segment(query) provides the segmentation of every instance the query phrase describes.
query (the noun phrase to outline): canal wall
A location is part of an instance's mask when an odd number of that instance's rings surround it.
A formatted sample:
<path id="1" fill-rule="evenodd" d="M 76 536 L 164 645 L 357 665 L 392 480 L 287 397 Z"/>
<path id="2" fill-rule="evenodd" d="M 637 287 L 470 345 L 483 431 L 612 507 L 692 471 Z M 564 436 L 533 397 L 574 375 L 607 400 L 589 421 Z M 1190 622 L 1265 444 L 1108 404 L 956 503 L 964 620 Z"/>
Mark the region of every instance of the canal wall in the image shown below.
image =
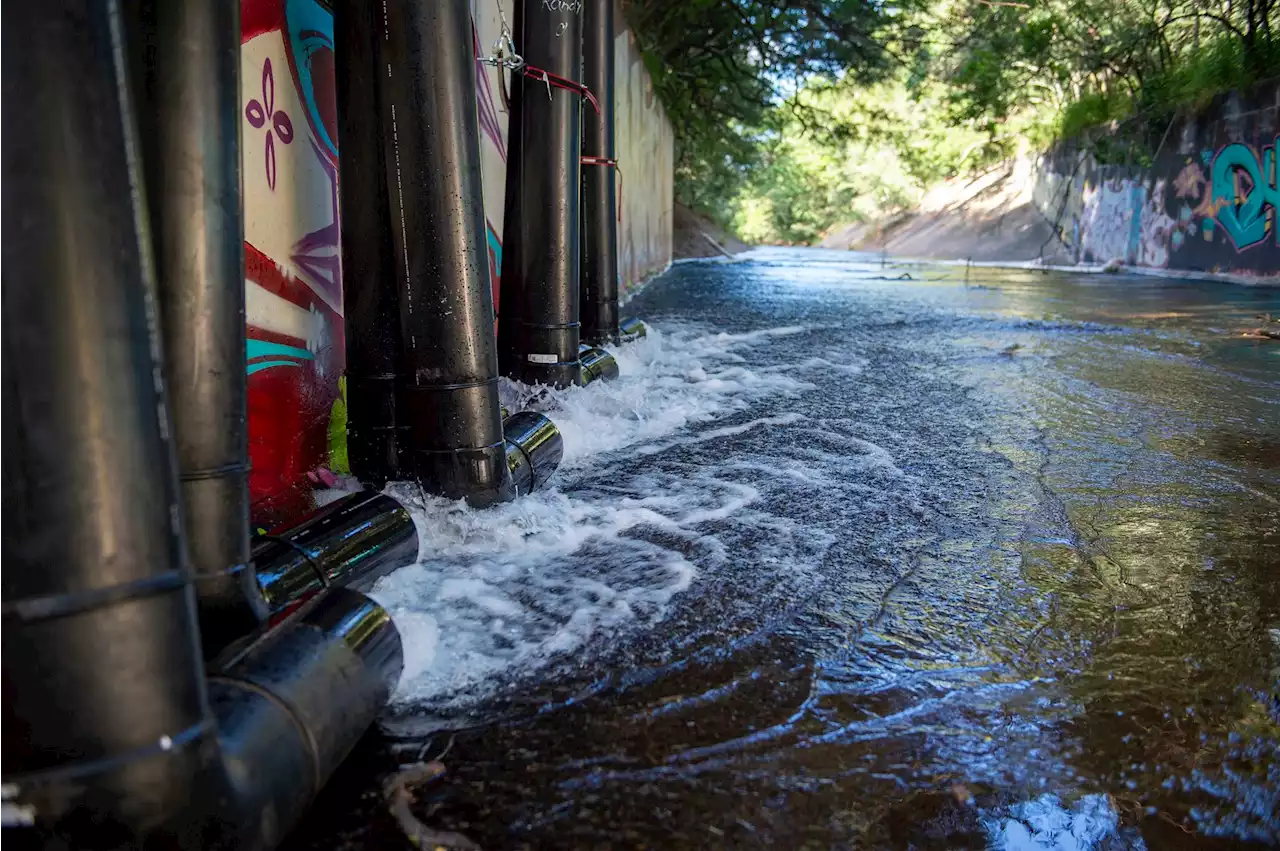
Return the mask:
<path id="1" fill-rule="evenodd" d="M 1101 164 L 1095 154 L 1098 140 L 1068 140 L 1042 155 L 1036 165 L 1033 203 L 1061 239 L 1070 263 L 1119 264 L 1142 268 L 1219 274 L 1248 279 L 1271 278 L 1280 274 L 1280 192 L 1277 188 L 1276 148 L 1280 132 L 1280 86 L 1273 85 L 1248 93 L 1232 93 L 1219 98 L 1205 110 L 1170 123 L 1147 166 Z"/>
<path id="2" fill-rule="evenodd" d="M 339 181 L 333 16 L 324 0 L 242 0 L 241 103 L 246 266 L 245 271 L 249 400 L 250 486 L 255 524 L 267 526 L 293 518 L 313 508 L 316 492 L 332 487 L 345 471 L 344 335 L 340 243 Z M 671 261 L 673 134 L 630 33 L 622 26 L 615 32 L 617 148 L 623 187 L 619 226 L 620 286 L 624 294 Z M 501 259 L 508 116 L 498 70 L 477 62 L 477 111 L 480 118 L 484 198 L 491 274 L 496 300 Z M 502 18 L 513 20 L 513 0 L 478 0 L 473 3 L 473 46 L 478 57 L 487 55 L 501 32 Z"/>

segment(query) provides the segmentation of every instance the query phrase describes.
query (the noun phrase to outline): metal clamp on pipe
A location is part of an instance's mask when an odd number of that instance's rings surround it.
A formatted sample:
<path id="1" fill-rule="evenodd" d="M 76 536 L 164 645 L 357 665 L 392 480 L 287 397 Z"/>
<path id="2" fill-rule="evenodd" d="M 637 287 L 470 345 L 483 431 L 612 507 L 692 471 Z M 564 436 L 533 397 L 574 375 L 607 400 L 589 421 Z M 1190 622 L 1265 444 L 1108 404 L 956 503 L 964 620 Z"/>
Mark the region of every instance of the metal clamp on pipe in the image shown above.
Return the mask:
<path id="1" fill-rule="evenodd" d="M 391 496 L 364 490 L 346 497 L 321 509 L 293 527 L 256 537 L 253 544 L 253 557 L 262 594 L 273 612 L 293 601 L 328 586 L 346 586 L 367 590 L 379 577 L 417 560 L 418 542 L 416 530 L 408 511 Z"/>
<path id="2" fill-rule="evenodd" d="M 557 468 L 563 456 L 563 438 L 554 423 L 544 415 L 533 411 L 521 411 L 507 418 L 504 423 L 507 463 L 513 483 L 519 495 L 525 495 L 543 485 Z"/>
<path id="3" fill-rule="evenodd" d="M 619 369 L 614 355 L 602 347 L 595 347 L 585 344 L 580 345 L 581 383 L 584 386 L 596 380 L 611 380 L 617 378 L 619 374 Z"/>
<path id="4" fill-rule="evenodd" d="M 647 337 L 647 327 L 643 321 L 637 318 L 632 317 L 621 320 L 619 324 L 619 336 L 620 342 L 630 342 Z"/>

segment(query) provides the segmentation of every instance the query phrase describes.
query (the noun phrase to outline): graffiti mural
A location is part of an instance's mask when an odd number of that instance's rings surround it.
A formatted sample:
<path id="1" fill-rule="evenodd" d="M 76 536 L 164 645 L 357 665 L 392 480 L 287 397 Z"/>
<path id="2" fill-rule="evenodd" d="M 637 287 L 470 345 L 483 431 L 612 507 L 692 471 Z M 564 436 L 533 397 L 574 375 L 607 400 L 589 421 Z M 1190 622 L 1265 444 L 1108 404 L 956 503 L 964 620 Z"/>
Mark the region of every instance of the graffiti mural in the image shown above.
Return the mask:
<path id="1" fill-rule="evenodd" d="M 337 159 L 331 12 L 316 0 L 242 0 L 242 144 L 245 221 L 247 354 L 251 498 L 255 524 L 269 527 L 313 508 L 312 481 L 329 466 L 327 430 L 344 364 L 341 270 L 338 244 Z"/>
<path id="2" fill-rule="evenodd" d="M 1246 96 L 1228 95 L 1169 136 L 1185 140 L 1179 149 L 1160 152 L 1152 166 L 1143 169 L 1095 164 L 1090 155 L 1066 144 L 1042 158 L 1036 184 L 1035 203 L 1081 262 L 1125 264 L 1262 277 L 1280 275 L 1280 189 L 1277 184 L 1277 149 L 1280 145 L 1280 92 L 1273 88 Z"/>
<path id="3" fill-rule="evenodd" d="M 333 484 L 332 472 L 345 470 L 345 435 L 340 427 L 345 416 L 340 383 L 344 365 L 340 244 L 339 171 L 333 16 L 324 0 L 242 0 L 242 93 L 247 319 L 247 357 L 252 500 L 255 524 L 269 527 L 313 508 L 313 489 Z M 501 230 L 506 154 L 506 115 L 493 96 L 497 82 L 492 69 L 478 63 L 477 111 L 481 122 L 489 265 L 496 296 L 501 259 Z M 488 25 L 495 39 L 500 26 L 495 13 L 475 27 L 475 46 L 479 57 L 481 29 Z"/>
<path id="4" fill-rule="evenodd" d="M 333 16 L 329 0 L 241 0 L 241 96 L 243 181 L 245 210 L 245 274 L 251 503 L 255 525 L 263 528 L 294 519 L 313 508 L 315 489 L 332 487 L 346 469 L 344 373 L 343 286 L 340 246 L 339 164 Z M 495 94 L 503 91 L 499 70 L 479 62 L 513 13 L 510 0 L 501 8 L 493 2 L 473 3 L 473 45 L 477 60 L 477 96 L 488 260 L 496 304 L 500 273 L 507 150 L 508 108 Z M 661 123 L 653 130 L 638 125 L 627 132 L 662 142 L 631 154 L 639 174 L 666 174 L 654 193 L 628 201 L 627 215 L 644 226 L 644 250 L 632 265 L 638 274 L 665 266 L 670 257 L 670 127 L 653 100 L 646 73 L 628 59 L 628 81 L 619 87 L 619 113 Z M 651 220 L 667 219 L 665 251 L 648 236 Z"/>
<path id="5" fill-rule="evenodd" d="M 1277 188 L 1276 150 L 1280 142 L 1280 136 L 1259 152 L 1244 144 L 1236 143 L 1225 146 L 1214 157 L 1207 195 L 1213 199 L 1217 219 L 1238 250 L 1252 248 L 1270 240 L 1280 246 L 1280 233 L 1277 229 L 1277 212 L 1280 208 L 1280 192 Z"/>
<path id="6" fill-rule="evenodd" d="M 618 238 L 619 291 L 624 297 L 635 290 L 647 277 L 665 268 L 672 256 L 674 135 L 662 105 L 656 96 L 633 33 L 620 27 L 615 33 L 614 46 L 616 74 L 615 141 L 618 162 L 620 219 Z M 625 20 L 619 8 L 615 13 L 616 22 Z"/>
<path id="7" fill-rule="evenodd" d="M 1133 253 L 1131 246 L 1134 220 L 1133 187 L 1128 180 L 1116 181 L 1105 181 L 1099 186 L 1085 185 L 1083 196 L 1083 210 L 1079 219 L 1082 235 L 1082 249 L 1089 256 L 1110 259 L 1118 258 L 1128 262 Z"/>

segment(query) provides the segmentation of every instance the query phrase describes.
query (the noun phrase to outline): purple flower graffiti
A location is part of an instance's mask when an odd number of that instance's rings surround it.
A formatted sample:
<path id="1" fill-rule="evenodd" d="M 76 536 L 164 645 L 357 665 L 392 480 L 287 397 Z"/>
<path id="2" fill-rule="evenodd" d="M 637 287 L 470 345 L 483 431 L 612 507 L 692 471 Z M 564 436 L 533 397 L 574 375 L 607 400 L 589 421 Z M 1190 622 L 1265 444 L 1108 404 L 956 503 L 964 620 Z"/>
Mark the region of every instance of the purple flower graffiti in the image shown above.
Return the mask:
<path id="1" fill-rule="evenodd" d="M 262 76 L 262 101 L 251 99 L 245 109 L 245 117 L 254 128 L 261 129 L 270 121 L 266 131 L 265 148 L 265 170 L 269 188 L 274 192 L 276 181 L 275 137 L 278 136 L 282 144 L 289 145 L 293 139 L 294 133 L 291 121 L 283 110 L 274 111 L 274 77 L 271 62 L 269 58 L 264 61 Z"/>

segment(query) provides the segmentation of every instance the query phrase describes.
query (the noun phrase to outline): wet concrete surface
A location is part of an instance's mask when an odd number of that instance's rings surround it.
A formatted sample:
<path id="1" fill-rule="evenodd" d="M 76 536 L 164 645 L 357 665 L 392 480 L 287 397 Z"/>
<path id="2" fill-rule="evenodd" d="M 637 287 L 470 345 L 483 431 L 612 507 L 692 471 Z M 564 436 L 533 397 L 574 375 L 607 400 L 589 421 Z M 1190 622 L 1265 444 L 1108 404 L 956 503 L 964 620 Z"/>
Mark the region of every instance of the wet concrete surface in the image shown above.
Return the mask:
<path id="1" fill-rule="evenodd" d="M 1280 291 L 1212 283 L 891 264 L 853 253 L 771 249 L 737 262 L 680 264 L 628 306 L 655 325 L 759 336 L 736 356 L 746 372 L 793 377 L 792 388 L 654 441 L 605 453 L 564 473 L 558 488 L 577 499 L 682 503 L 679 530 L 639 523 L 619 539 L 679 551 L 697 571 L 660 611 L 609 631 L 527 673 L 511 669 L 481 700 L 400 702 L 325 791 L 291 848 L 409 847 L 380 801 L 379 782 L 401 762 L 436 756 L 451 739 L 445 776 L 417 790 L 416 814 L 432 827 L 461 832 L 483 848 L 1233 848 L 1280 843 L 1280 343 L 1240 338 L 1267 311 L 1280 314 Z M 617 586 L 632 548 L 587 541 L 575 559 Z"/>

